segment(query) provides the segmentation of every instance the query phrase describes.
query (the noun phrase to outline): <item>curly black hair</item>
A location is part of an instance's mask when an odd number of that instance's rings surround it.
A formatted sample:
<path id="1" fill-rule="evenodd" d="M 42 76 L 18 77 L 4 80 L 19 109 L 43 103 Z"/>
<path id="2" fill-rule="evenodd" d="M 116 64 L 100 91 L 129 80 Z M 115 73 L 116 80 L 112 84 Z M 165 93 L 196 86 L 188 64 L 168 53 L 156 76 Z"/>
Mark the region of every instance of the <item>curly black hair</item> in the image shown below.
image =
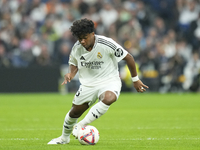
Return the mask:
<path id="1" fill-rule="evenodd" d="M 86 18 L 84 19 L 82 19 L 74 21 L 72 26 L 70 27 L 70 31 L 71 31 L 73 36 L 75 36 L 75 37 L 80 39 L 81 38 L 82 38 L 87 34 L 94 32 L 95 28 L 94 30 L 94 25 L 93 21 Z"/>

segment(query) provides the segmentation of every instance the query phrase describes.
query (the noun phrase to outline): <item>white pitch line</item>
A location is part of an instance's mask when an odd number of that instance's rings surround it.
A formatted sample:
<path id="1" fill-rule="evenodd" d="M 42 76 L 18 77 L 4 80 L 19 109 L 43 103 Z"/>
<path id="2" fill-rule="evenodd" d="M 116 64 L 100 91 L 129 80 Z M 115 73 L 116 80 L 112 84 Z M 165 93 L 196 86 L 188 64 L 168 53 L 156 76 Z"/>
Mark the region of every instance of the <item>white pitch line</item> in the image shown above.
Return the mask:
<path id="1" fill-rule="evenodd" d="M 200 140 L 200 138 L 138 138 L 134 139 L 130 139 L 133 140 L 146 140 L 150 141 L 153 140 L 151 141 L 158 140 Z"/>
<path id="2" fill-rule="evenodd" d="M 0 141 L 4 140 L 9 141 L 29 141 L 27 140 L 33 141 L 42 140 L 44 139 L 34 138 L 0 138 Z"/>
<path id="3" fill-rule="evenodd" d="M 131 127 L 127 129 L 132 130 L 152 130 L 156 129 L 167 130 L 175 130 L 179 129 L 177 130 L 186 129 L 200 129 L 200 127 L 180 127 L 177 126 L 173 127 Z M 24 128 L 10 128 L 2 129 L 1 127 L 0 131 L 37 131 L 35 130 L 39 131 L 37 130 L 42 131 L 46 131 L 50 130 L 51 131 L 62 130 L 62 128 L 26 128 L 28 129 Z M 109 128 L 103 127 L 102 129 L 106 130 L 110 130 L 111 128 Z M 115 130 L 121 129 L 123 128 L 112 128 L 113 129 L 117 129 Z"/>
<path id="4" fill-rule="evenodd" d="M 173 140 L 171 141 L 175 140 L 173 141 L 180 140 L 178 141 L 183 140 L 200 140 L 200 138 L 154 138 L 148 137 L 150 138 L 139 138 L 123 139 L 106 139 L 106 141 L 114 141 L 112 140 L 117 141 L 152 141 L 167 140 Z M 36 138 L 0 138 L 0 141 L 33 141 L 44 140 L 46 139 Z"/>
<path id="5" fill-rule="evenodd" d="M 190 129 L 191 127 L 137 127 L 136 129 L 140 130 L 147 129 L 168 129 L 172 130 L 177 129 Z M 196 127 L 199 128 L 200 128 L 200 127 Z M 194 128 L 192 128 L 192 129 L 193 129 Z"/>
<path id="6" fill-rule="evenodd" d="M 200 127 L 181 127 L 175 126 L 177 127 L 133 127 L 125 128 L 124 130 L 128 129 L 129 130 L 149 130 L 160 129 L 163 130 L 161 129 L 165 130 L 169 130 L 184 129 L 200 129 Z M 114 129 L 119 130 L 117 129 L 123 130 L 123 128 L 119 127 L 120 128 L 115 127 L 117 128 L 113 128 L 111 129 Z M 111 128 L 109 127 L 110 128 L 103 127 L 104 130 L 110 130 Z"/>
<path id="7" fill-rule="evenodd" d="M 45 128 L 37 128 L 33 129 L 29 128 L 31 129 L 17 128 L 11 128 L 9 129 L 0 129 L 0 130 L 5 131 L 23 131 L 21 130 L 26 131 L 37 131 L 35 130 L 39 131 L 37 130 L 43 131 L 50 130 L 54 131 L 52 130 L 62 130 L 62 128 L 49 128 L 51 129 Z"/>
<path id="8" fill-rule="evenodd" d="M 154 138 L 148 137 L 150 138 L 137 138 L 123 139 L 108 139 L 110 140 L 106 139 L 106 141 L 151 141 L 166 140 L 200 140 L 200 138 Z"/>

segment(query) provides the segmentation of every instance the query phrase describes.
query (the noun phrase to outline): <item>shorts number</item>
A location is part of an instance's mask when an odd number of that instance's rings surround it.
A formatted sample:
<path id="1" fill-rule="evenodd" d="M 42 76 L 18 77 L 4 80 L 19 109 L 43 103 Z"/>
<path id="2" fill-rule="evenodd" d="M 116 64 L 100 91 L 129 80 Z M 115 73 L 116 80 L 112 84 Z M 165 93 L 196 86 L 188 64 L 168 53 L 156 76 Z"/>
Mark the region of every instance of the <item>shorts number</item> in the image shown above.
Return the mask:
<path id="1" fill-rule="evenodd" d="M 76 94 L 77 98 L 79 96 L 81 91 L 82 91 L 81 87 L 77 92 Z"/>

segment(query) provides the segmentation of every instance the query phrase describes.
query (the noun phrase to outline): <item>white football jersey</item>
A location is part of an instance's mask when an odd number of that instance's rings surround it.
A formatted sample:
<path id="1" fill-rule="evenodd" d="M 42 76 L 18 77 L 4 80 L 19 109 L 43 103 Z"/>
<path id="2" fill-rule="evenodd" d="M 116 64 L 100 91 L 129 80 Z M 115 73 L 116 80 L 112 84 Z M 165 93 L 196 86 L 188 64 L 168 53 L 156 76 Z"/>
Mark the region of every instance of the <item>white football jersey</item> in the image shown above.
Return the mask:
<path id="1" fill-rule="evenodd" d="M 128 53 L 127 51 L 123 49 L 120 45 L 110 38 L 104 36 L 96 35 L 95 36 L 95 43 L 92 50 L 88 51 L 81 45 L 79 41 L 76 42 L 73 47 L 70 55 L 69 64 L 73 65 L 78 67 L 79 79 L 81 84 L 87 86 L 96 86 L 100 84 L 109 84 L 109 81 L 120 81 L 119 73 L 118 68 L 118 62 L 122 60 Z"/>

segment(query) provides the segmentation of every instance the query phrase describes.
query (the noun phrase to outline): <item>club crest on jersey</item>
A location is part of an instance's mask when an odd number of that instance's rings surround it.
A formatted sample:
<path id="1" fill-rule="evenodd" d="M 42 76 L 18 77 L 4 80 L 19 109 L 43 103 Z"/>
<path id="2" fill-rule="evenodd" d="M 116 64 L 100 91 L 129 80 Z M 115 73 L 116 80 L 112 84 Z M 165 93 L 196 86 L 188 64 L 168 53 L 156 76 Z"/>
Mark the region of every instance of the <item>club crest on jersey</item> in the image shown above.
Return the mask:
<path id="1" fill-rule="evenodd" d="M 97 58 L 101 59 L 103 57 L 100 52 L 98 52 L 97 57 Z"/>
<path id="2" fill-rule="evenodd" d="M 118 48 L 115 52 L 115 56 L 117 57 L 121 57 L 123 54 L 123 50 L 120 48 Z"/>

